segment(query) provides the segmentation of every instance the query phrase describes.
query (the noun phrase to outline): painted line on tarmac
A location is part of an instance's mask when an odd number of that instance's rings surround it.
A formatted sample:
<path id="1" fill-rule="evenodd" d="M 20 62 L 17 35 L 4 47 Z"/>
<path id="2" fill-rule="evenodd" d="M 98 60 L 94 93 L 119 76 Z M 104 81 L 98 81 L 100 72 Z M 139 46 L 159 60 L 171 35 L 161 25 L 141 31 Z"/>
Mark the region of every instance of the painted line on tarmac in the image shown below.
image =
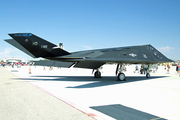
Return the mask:
<path id="1" fill-rule="evenodd" d="M 5 68 L 4 68 L 5 70 L 14 75 L 18 77 L 22 80 L 34 86 L 43 91 L 56 98 L 71 106 L 76 109 L 87 115 L 92 117 L 93 118 L 97 119 L 98 120 L 115 120 L 115 119 L 104 114 L 97 111 L 93 110 L 89 108 L 85 108 L 87 109 L 77 106 L 79 105 L 76 105 L 73 103 L 61 97 L 55 95 L 49 91 L 44 89 L 45 88 L 42 88 L 37 85 L 35 85 L 29 81 L 23 78 L 22 78 L 16 74 L 10 71 Z"/>

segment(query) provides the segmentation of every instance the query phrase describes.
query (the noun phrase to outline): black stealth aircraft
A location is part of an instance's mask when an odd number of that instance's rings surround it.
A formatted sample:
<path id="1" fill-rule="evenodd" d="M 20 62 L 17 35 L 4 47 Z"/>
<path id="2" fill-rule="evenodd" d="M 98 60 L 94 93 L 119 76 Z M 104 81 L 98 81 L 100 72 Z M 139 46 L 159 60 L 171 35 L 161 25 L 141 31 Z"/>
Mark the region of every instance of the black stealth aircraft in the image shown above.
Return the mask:
<path id="1" fill-rule="evenodd" d="M 5 41 L 19 49 L 34 58 L 36 58 L 40 57 L 48 59 L 48 61 L 41 61 L 35 62 L 36 65 L 51 66 L 62 67 L 66 67 L 68 68 L 72 66 L 74 67 L 81 68 L 85 68 L 92 69 L 97 71 L 94 74 L 95 78 L 99 78 L 101 77 L 101 73 L 98 69 L 103 65 L 107 63 L 117 63 L 116 74 L 119 81 L 125 80 L 125 74 L 121 71 L 122 64 L 126 63 L 133 64 L 147 64 L 148 66 L 151 64 L 169 62 L 174 62 L 166 57 L 151 45 L 130 46 L 126 47 L 111 48 L 105 49 L 90 50 L 75 52 L 70 53 L 64 50 L 60 47 L 41 38 L 31 33 L 15 33 L 13 34 L 8 34 L 14 39 L 9 39 L 5 40 Z M 146 77 L 149 78 L 150 76 L 149 72 L 147 72 Z"/>

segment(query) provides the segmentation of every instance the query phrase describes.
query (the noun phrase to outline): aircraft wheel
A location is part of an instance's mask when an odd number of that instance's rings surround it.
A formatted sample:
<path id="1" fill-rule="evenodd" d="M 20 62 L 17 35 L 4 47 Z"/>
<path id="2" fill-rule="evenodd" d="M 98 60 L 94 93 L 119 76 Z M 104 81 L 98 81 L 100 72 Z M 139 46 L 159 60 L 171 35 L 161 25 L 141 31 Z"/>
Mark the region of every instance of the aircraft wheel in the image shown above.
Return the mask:
<path id="1" fill-rule="evenodd" d="M 150 78 L 150 73 L 147 73 L 146 76 L 148 78 Z"/>
<path id="2" fill-rule="evenodd" d="M 96 71 L 94 74 L 94 77 L 97 78 L 101 78 L 101 72 L 100 71 Z"/>
<path id="3" fill-rule="evenodd" d="M 125 74 L 123 73 L 119 73 L 118 76 L 118 81 L 124 81 L 125 79 Z"/>

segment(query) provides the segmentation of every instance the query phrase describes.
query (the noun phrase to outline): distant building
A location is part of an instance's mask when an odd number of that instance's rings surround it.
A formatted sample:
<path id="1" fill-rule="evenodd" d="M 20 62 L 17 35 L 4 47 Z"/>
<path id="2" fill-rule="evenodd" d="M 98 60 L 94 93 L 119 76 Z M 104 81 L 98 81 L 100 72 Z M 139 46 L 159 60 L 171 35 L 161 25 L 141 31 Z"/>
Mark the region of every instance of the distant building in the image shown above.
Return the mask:
<path id="1" fill-rule="evenodd" d="M 3 59 L 4 62 L 9 63 L 24 62 L 26 62 L 22 59 L 18 58 L 11 57 L 13 58 L 7 58 Z"/>

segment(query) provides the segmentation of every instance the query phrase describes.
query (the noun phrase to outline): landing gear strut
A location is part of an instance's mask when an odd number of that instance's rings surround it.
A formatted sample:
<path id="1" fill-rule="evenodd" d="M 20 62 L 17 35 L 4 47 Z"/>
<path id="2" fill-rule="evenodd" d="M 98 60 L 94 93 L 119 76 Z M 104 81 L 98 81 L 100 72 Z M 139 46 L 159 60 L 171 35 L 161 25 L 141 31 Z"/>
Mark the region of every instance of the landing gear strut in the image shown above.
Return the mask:
<path id="1" fill-rule="evenodd" d="M 122 73 L 122 63 L 121 65 L 117 64 L 116 73 L 117 77 L 117 81 L 125 81 L 125 75 L 126 74 Z M 120 66 L 120 67 L 119 68 L 119 66 Z M 117 76 L 117 74 L 118 74 L 118 75 Z"/>
<path id="2" fill-rule="evenodd" d="M 150 78 L 149 65 L 148 66 L 146 76 L 146 78 Z"/>

